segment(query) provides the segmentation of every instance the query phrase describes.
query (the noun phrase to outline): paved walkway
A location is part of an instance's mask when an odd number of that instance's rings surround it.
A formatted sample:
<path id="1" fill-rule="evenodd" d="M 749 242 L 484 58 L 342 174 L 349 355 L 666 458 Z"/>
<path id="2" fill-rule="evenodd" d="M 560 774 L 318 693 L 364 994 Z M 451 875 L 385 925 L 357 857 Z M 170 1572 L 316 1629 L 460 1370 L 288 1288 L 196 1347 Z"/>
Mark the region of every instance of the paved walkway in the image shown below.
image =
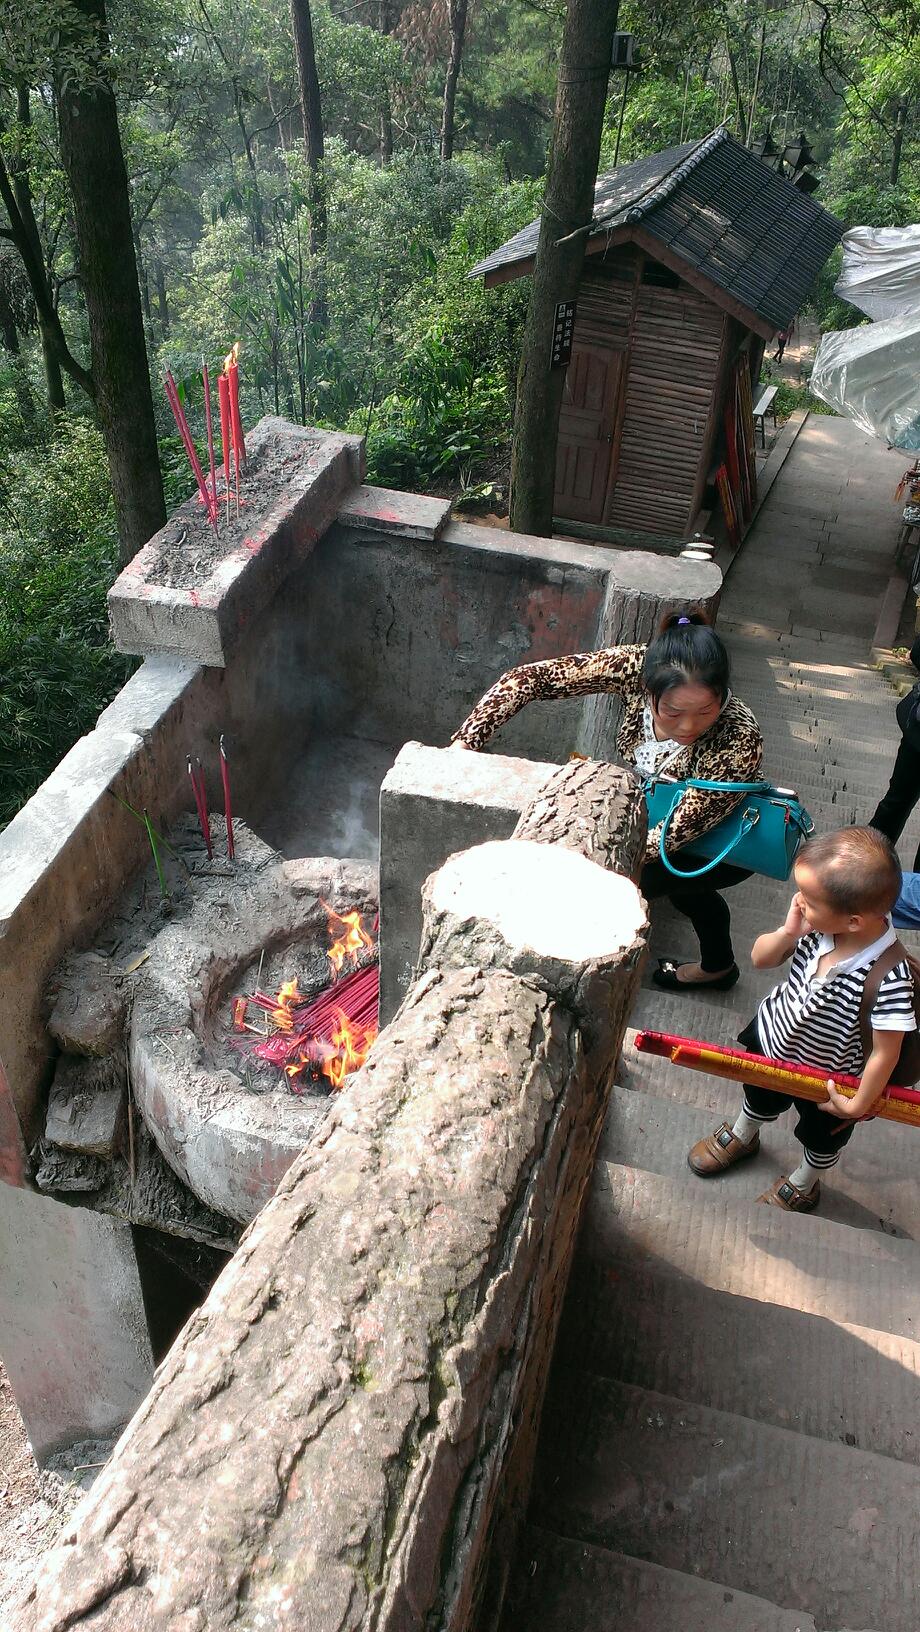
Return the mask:
<path id="1" fill-rule="evenodd" d="M 734 689 L 753 709 L 764 731 L 767 775 L 800 793 L 821 831 L 866 820 L 885 787 L 900 739 L 891 685 L 871 665 L 870 642 L 890 574 L 899 512 L 891 497 L 904 460 L 842 419 L 813 416 L 806 422 L 728 578 L 718 624 L 732 652 Z M 729 994 L 668 996 L 647 984 L 634 1018 L 636 1025 L 731 1042 L 777 976 L 752 971 L 748 953 L 756 934 L 782 920 L 792 886 L 756 877 L 730 892 L 736 955 L 743 978 Z M 827 1185 L 824 1214 L 920 1236 L 920 1150 L 907 1145 L 895 1126 L 876 1122 L 863 1131 Z M 625 1070 L 629 1084 L 696 1109 L 683 1117 L 681 1133 L 706 1131 L 714 1113 L 725 1114 L 738 1097 L 733 1085 L 631 1054 Z M 756 1175 L 738 1169 L 727 1181 L 742 1193 L 795 1156 L 796 1145 L 783 1123 L 768 1134 Z M 695 955 L 690 926 L 667 910 L 655 912 L 651 955 Z M 915 814 L 900 846 L 903 862 L 911 863 L 920 835 L 920 815 Z M 684 1153 L 681 1142 L 672 1155 L 682 1168 Z"/>
<path id="2" fill-rule="evenodd" d="M 816 1628 L 914 1632 L 920 1563 L 920 1341 L 920 1132 L 878 1121 L 857 1130 L 814 1216 L 790 1215 L 756 1205 L 755 1197 L 799 1159 L 790 1130 L 781 1124 L 765 1133 L 761 1155 L 718 1180 L 700 1181 L 685 1165 L 690 1144 L 736 1110 L 736 1085 L 671 1066 L 626 1047 L 621 1088 L 614 1094 L 563 1319 L 541 1439 L 532 1501 L 503 1631 L 566 1632 L 573 1626 L 618 1632 L 814 1632 Z M 885 786 L 899 740 L 892 688 L 869 664 L 869 645 L 893 556 L 899 514 L 891 496 L 903 462 L 841 420 L 811 417 L 800 435 L 726 584 L 719 625 L 733 653 L 735 691 L 755 710 L 765 732 L 768 774 L 799 789 L 821 830 L 866 819 Z M 752 973 L 747 957 L 754 935 L 782 920 L 791 886 L 756 877 L 730 893 L 741 981 L 728 995 L 668 995 L 644 986 L 633 1024 L 731 1043 L 775 975 Z M 652 954 L 696 955 L 688 924 L 655 905 Z M 901 858 L 911 860 L 920 832 L 916 819 L 905 836 Z"/>

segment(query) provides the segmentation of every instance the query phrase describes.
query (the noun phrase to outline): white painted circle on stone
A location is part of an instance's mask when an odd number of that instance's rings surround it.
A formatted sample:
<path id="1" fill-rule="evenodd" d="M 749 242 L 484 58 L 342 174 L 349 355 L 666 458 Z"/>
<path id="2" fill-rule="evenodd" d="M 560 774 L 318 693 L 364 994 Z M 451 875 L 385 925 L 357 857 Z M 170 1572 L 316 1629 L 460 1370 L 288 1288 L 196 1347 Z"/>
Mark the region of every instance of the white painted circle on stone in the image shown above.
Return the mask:
<path id="1" fill-rule="evenodd" d="M 640 894 L 631 880 L 609 871 L 574 850 L 561 846 L 514 839 L 488 842 L 452 857 L 434 877 L 431 898 L 433 907 L 461 919 L 478 918 L 494 924 L 510 947 L 529 948 L 539 955 L 580 963 L 611 956 L 633 943 L 647 923 Z"/>

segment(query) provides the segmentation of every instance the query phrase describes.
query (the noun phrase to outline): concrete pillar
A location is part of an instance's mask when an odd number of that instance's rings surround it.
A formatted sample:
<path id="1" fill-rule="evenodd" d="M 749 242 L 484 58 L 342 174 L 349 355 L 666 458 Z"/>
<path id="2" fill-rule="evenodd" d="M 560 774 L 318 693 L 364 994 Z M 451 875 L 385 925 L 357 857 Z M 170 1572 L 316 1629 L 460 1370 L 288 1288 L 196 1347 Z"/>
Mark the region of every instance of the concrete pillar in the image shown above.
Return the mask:
<path id="1" fill-rule="evenodd" d="M 450 855 L 486 841 L 509 838 L 523 810 L 557 769 L 555 765 L 499 755 L 429 747 L 411 741 L 402 748 L 380 791 L 380 1026 L 387 1025 L 410 987 L 418 954 L 422 921 L 421 890 L 425 879 L 439 868 Z"/>
<path id="2" fill-rule="evenodd" d="M 154 1363 L 130 1227 L 84 1208 L 71 1206 L 0 1183 L 0 1352 L 36 1458 L 40 1461 L 64 1442 L 110 1435 L 126 1423 L 151 1387 Z"/>

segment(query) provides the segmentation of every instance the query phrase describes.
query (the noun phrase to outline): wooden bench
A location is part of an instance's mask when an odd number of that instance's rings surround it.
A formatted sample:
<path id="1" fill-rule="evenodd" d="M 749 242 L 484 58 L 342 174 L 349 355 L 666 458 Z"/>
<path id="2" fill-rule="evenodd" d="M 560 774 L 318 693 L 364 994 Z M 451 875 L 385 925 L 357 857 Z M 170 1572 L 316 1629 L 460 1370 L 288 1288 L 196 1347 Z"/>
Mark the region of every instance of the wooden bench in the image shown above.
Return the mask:
<path id="1" fill-rule="evenodd" d="M 778 386 L 772 385 L 763 388 L 759 397 L 753 408 L 753 418 L 756 431 L 759 424 L 761 446 L 765 450 L 765 420 L 767 413 L 771 414 L 775 430 L 777 424 L 775 402 L 778 390 Z"/>

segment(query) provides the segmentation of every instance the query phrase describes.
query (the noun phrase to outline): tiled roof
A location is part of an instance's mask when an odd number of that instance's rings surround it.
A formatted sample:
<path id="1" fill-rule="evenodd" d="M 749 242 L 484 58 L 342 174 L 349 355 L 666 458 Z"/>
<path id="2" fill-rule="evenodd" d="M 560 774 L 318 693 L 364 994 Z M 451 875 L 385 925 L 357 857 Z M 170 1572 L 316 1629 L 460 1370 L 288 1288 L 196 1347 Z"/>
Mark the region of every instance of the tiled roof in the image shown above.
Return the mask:
<path id="1" fill-rule="evenodd" d="M 597 180 L 591 241 L 602 239 L 610 229 L 640 225 L 680 260 L 777 330 L 785 327 L 800 309 L 820 269 L 845 230 L 836 218 L 720 128 L 700 141 L 686 143 L 605 173 Z M 474 268 L 470 276 L 483 275 L 530 258 L 536 250 L 540 221 L 534 221 Z"/>

